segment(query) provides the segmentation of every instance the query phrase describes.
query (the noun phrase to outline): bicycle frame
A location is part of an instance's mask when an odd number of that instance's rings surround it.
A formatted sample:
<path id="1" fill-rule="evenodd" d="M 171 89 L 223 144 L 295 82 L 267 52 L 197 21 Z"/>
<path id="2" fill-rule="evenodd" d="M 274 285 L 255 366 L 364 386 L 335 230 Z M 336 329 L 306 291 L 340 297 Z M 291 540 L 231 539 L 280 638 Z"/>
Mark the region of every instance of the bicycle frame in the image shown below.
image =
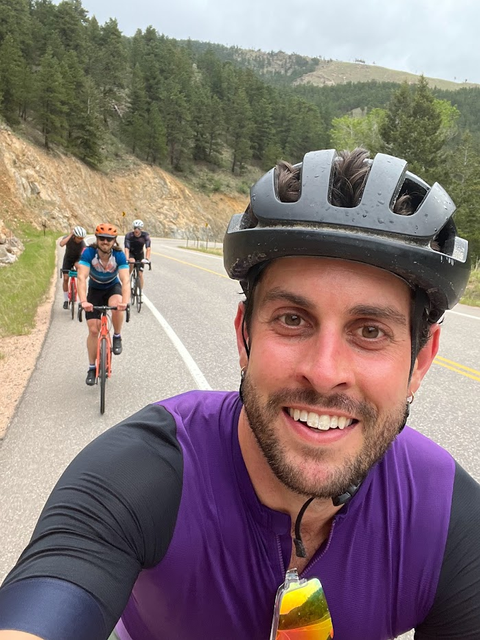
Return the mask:
<path id="1" fill-rule="evenodd" d="M 93 309 L 101 312 L 100 323 L 100 330 L 98 335 L 95 372 L 96 376 L 96 383 L 100 382 L 100 413 L 103 414 L 105 410 L 105 402 L 106 380 L 111 377 L 112 371 L 112 343 L 110 335 L 110 329 L 108 311 L 113 311 L 117 310 L 117 306 L 93 306 Z M 78 311 L 78 320 L 82 323 L 83 308 L 79 304 Z M 129 322 L 130 314 L 130 308 L 128 304 L 125 310 L 126 316 L 126 322 Z"/>
<path id="2" fill-rule="evenodd" d="M 77 271 L 75 270 L 69 270 L 68 292 L 69 296 L 69 301 L 76 302 L 77 300 L 77 283 L 76 285 Z"/>
<path id="3" fill-rule="evenodd" d="M 100 371 L 100 360 L 101 344 L 104 339 L 106 342 L 106 370 L 107 378 L 110 378 L 112 370 L 111 363 L 111 352 L 112 354 L 109 320 L 107 313 L 108 309 L 116 310 L 116 307 L 102 307 L 102 314 L 100 320 L 100 330 L 98 338 L 97 346 L 96 369 L 96 378 L 98 379 Z"/>
<path id="4" fill-rule="evenodd" d="M 132 270 L 130 274 L 130 280 L 131 302 L 132 306 L 136 306 L 138 312 L 140 312 L 142 305 L 142 290 L 140 276 L 140 267 L 148 264 L 150 271 L 151 269 L 151 262 L 145 263 L 141 261 L 136 261 L 130 264 Z"/>

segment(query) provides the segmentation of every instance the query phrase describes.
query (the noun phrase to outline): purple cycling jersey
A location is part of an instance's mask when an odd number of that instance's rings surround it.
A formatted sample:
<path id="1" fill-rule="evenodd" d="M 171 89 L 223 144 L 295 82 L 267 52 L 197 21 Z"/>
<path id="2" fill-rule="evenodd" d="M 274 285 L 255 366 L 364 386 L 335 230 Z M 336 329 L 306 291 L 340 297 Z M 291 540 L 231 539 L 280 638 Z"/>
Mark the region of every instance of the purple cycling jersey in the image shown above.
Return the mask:
<path id="1" fill-rule="evenodd" d="M 234 640 L 267 640 L 269 633 L 276 590 L 283 581 L 290 559 L 292 545 L 290 516 L 266 508 L 258 500 L 245 467 L 238 442 L 237 427 L 241 404 L 237 394 L 199 394 L 193 393 L 161 403 L 173 416 L 184 458 L 183 491 L 174 534 L 164 559 L 155 567 L 140 574 L 117 631 L 121 640 L 145 640 L 211 638 Z M 406 428 L 397 439 L 382 461 L 373 468 L 355 497 L 336 516 L 329 538 L 309 562 L 302 576 L 317 576 L 322 582 L 331 612 L 336 639 L 353 640 L 395 637 L 424 619 L 433 603 L 443 557 L 448 528 L 455 464 L 449 454 L 414 430 Z"/>

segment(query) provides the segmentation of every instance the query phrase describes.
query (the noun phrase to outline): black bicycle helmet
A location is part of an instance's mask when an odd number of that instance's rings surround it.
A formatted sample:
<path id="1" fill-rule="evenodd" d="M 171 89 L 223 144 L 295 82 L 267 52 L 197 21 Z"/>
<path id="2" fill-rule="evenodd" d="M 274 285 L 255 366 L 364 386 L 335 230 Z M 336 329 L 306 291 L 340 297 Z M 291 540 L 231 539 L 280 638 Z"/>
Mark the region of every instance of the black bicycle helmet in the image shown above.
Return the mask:
<path id="1" fill-rule="evenodd" d="M 332 181 L 338 156 L 336 150 L 320 150 L 306 154 L 300 167 L 300 193 L 297 202 L 281 202 L 278 196 L 276 169 L 269 171 L 252 187 L 250 205 L 246 212 L 232 217 L 224 239 L 224 265 L 229 276 L 242 282 L 243 290 L 248 293 L 249 272 L 254 267 L 276 258 L 288 256 L 321 256 L 356 261 L 384 269 L 401 277 L 414 289 L 424 291 L 428 300 L 428 320 L 435 322 L 458 302 L 463 293 L 469 278 L 468 242 L 458 236 L 452 217 L 456 207 L 445 190 L 437 183 L 431 186 L 407 170 L 406 161 L 379 152 L 373 160 L 366 159 L 371 164 L 359 203 L 353 207 L 334 206 L 331 202 Z M 414 211 L 408 215 L 393 212 L 393 207 L 400 195 L 410 194 Z"/>

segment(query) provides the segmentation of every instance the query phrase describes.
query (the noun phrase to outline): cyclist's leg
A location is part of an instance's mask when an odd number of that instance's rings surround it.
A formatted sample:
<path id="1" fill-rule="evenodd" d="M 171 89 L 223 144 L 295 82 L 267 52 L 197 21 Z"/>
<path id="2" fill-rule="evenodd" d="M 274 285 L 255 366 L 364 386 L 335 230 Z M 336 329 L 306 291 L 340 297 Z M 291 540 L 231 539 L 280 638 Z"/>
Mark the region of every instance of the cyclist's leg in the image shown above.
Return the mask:
<path id="1" fill-rule="evenodd" d="M 66 260 L 66 256 L 64 256 L 62 267 L 63 277 L 63 308 L 66 309 L 68 308 L 68 285 L 69 275 L 68 273 L 71 267 L 71 264 L 69 260 Z"/>
<path id="2" fill-rule="evenodd" d="M 140 286 L 143 291 L 144 285 L 144 267 L 143 265 L 139 267 L 139 272 Z M 144 259 L 144 253 L 142 250 L 141 254 L 138 259 L 140 261 Z"/>
<path id="3" fill-rule="evenodd" d="M 114 354 L 118 355 L 122 352 L 121 331 L 123 322 L 124 312 L 120 311 L 112 311 L 112 322 L 114 331 L 113 342 L 113 350 Z M 122 302 L 122 287 L 119 282 L 108 290 L 108 306 L 116 306 Z"/>
<path id="4" fill-rule="evenodd" d="M 86 315 L 87 324 L 89 332 L 87 339 L 87 348 L 90 366 L 94 365 L 96 360 L 98 336 L 100 329 L 100 312 L 95 310 L 91 312 L 87 312 Z M 100 289 L 96 289 L 89 286 L 87 293 L 87 301 L 96 306 L 100 306 L 109 303 L 104 301 L 105 297 L 104 291 Z"/>

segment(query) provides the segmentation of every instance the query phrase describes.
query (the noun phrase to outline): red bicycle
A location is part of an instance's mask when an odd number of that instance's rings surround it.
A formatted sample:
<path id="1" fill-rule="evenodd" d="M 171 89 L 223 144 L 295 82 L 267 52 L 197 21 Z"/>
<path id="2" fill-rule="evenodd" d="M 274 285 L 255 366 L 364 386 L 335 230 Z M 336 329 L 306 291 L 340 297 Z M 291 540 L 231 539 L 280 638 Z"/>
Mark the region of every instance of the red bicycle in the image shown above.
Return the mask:
<path id="1" fill-rule="evenodd" d="M 100 413 L 103 414 L 105 410 L 106 380 L 111 377 L 112 371 L 112 343 L 110 335 L 111 321 L 108 311 L 117 310 L 117 306 L 93 306 L 93 309 L 101 312 L 101 322 L 97 345 L 96 368 L 96 378 L 95 383 L 100 382 Z M 83 308 L 79 304 L 78 311 L 78 321 L 83 322 Z M 126 307 L 126 322 L 129 322 L 130 316 L 130 306 Z"/>
<path id="2" fill-rule="evenodd" d="M 66 270 L 60 269 L 61 278 L 63 274 L 68 273 L 69 278 L 68 281 L 68 304 L 71 314 L 72 321 L 74 320 L 75 314 L 75 306 L 77 302 L 77 282 L 76 284 L 77 273 L 76 269 Z"/>

